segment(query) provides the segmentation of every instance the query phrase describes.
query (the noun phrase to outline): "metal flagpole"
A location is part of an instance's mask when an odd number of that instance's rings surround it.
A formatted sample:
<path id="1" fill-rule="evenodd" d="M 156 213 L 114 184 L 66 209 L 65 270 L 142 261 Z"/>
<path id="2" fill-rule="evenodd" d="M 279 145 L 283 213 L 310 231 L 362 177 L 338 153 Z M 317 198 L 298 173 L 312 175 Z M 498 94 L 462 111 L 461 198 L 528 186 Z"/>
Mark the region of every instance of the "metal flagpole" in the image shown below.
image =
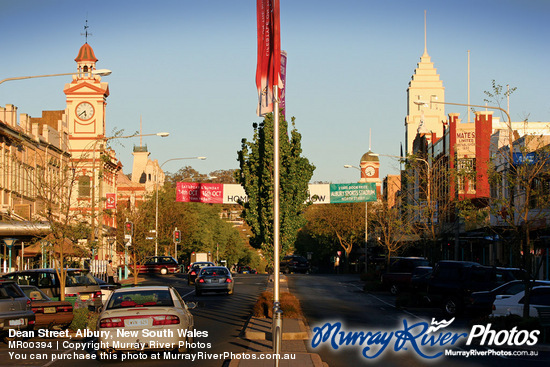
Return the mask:
<path id="1" fill-rule="evenodd" d="M 273 88 L 274 102 L 273 101 L 274 124 L 274 210 L 274 286 L 274 302 L 272 331 L 273 343 L 273 352 L 279 355 L 281 351 L 282 335 L 282 311 L 280 308 L 280 265 L 279 261 L 280 239 L 280 222 L 279 199 L 279 185 L 280 181 L 279 158 L 279 110 L 278 87 L 276 84 Z M 278 365 L 278 359 L 276 359 L 276 365 Z"/>

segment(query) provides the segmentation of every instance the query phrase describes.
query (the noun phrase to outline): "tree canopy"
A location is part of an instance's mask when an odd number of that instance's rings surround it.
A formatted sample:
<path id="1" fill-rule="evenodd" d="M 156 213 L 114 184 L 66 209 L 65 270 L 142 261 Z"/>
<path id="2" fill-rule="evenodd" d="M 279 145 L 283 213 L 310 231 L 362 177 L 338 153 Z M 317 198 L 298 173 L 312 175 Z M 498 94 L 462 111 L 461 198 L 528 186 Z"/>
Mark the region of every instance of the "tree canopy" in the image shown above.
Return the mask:
<path id="1" fill-rule="evenodd" d="M 242 147 L 238 154 L 240 169 L 236 171 L 235 178 L 244 188 L 248 197 L 248 202 L 243 203 L 243 218 L 250 225 L 254 238 L 255 245 L 262 248 L 266 257 L 272 260 L 273 248 L 274 198 L 273 194 L 274 186 L 274 179 L 273 175 L 274 167 L 273 131 L 274 121 L 272 114 L 268 114 L 261 124 L 253 124 L 254 132 L 252 141 L 242 139 Z M 306 201 L 308 194 L 308 184 L 313 174 L 315 167 L 308 159 L 302 156 L 301 137 L 295 126 L 295 119 L 292 117 L 292 128 L 288 136 L 288 123 L 282 115 L 279 121 L 280 135 L 279 141 L 280 153 L 280 222 L 281 256 L 291 251 L 297 236 L 297 232 L 304 224 L 302 213 L 307 206 Z"/>

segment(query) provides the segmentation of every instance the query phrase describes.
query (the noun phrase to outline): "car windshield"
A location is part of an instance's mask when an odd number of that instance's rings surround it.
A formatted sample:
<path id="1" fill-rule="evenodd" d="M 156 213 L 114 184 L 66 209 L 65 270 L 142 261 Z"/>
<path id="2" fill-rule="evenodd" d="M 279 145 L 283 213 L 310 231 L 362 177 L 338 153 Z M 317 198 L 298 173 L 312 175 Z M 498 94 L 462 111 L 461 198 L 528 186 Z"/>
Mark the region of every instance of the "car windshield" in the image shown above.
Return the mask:
<path id="1" fill-rule="evenodd" d="M 107 309 L 133 308 L 136 307 L 154 307 L 158 306 L 167 307 L 172 307 L 174 304 L 169 290 L 165 289 L 161 289 L 157 290 L 143 290 L 127 291 L 115 292 L 111 297 L 107 306 Z"/>
<path id="2" fill-rule="evenodd" d="M 67 274 L 66 281 L 66 286 L 71 287 L 79 286 L 98 285 L 97 281 L 94 278 L 89 272 L 85 271 L 79 271 L 81 270 L 73 271 L 69 270 Z"/>
<path id="3" fill-rule="evenodd" d="M 228 273 L 227 269 L 223 268 L 207 267 L 206 267 L 202 269 L 200 273 L 200 276 L 224 276 L 228 275 Z"/>
<path id="4" fill-rule="evenodd" d="M 31 286 L 21 286 L 21 288 L 27 297 L 31 299 L 31 300 L 42 301 L 51 301 L 51 299 L 44 293 L 39 289 L 37 287 Z"/>
<path id="5" fill-rule="evenodd" d="M 209 262 L 196 262 L 198 263 L 194 263 L 192 267 L 194 269 L 198 269 L 209 266 L 212 266 L 213 264 Z"/>

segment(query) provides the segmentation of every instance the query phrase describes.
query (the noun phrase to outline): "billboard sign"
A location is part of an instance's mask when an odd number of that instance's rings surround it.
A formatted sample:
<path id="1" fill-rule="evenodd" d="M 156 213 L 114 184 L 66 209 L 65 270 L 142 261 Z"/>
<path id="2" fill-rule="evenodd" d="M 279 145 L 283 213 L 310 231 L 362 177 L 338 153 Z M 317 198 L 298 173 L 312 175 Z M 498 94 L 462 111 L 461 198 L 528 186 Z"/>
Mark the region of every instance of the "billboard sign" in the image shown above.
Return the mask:
<path id="1" fill-rule="evenodd" d="M 376 183 L 354 183 L 350 184 L 330 184 L 330 204 L 337 203 L 364 202 L 373 201 L 377 201 L 376 188 Z"/>

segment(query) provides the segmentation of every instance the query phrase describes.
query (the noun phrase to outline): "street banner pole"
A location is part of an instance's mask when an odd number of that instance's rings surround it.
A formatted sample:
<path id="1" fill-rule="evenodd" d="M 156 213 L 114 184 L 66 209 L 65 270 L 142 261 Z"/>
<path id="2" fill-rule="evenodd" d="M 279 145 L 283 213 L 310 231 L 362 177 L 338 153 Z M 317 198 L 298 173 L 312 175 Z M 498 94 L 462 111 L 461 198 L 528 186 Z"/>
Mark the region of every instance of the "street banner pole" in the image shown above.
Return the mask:
<path id="1" fill-rule="evenodd" d="M 273 352 L 280 355 L 282 340 L 282 311 L 280 307 L 280 220 L 279 195 L 280 173 L 279 166 L 280 162 L 279 141 L 279 109 L 278 88 L 275 84 L 274 89 L 274 140 L 274 302 L 272 334 L 273 338 Z M 276 360 L 276 367 L 278 364 L 278 357 Z"/>

